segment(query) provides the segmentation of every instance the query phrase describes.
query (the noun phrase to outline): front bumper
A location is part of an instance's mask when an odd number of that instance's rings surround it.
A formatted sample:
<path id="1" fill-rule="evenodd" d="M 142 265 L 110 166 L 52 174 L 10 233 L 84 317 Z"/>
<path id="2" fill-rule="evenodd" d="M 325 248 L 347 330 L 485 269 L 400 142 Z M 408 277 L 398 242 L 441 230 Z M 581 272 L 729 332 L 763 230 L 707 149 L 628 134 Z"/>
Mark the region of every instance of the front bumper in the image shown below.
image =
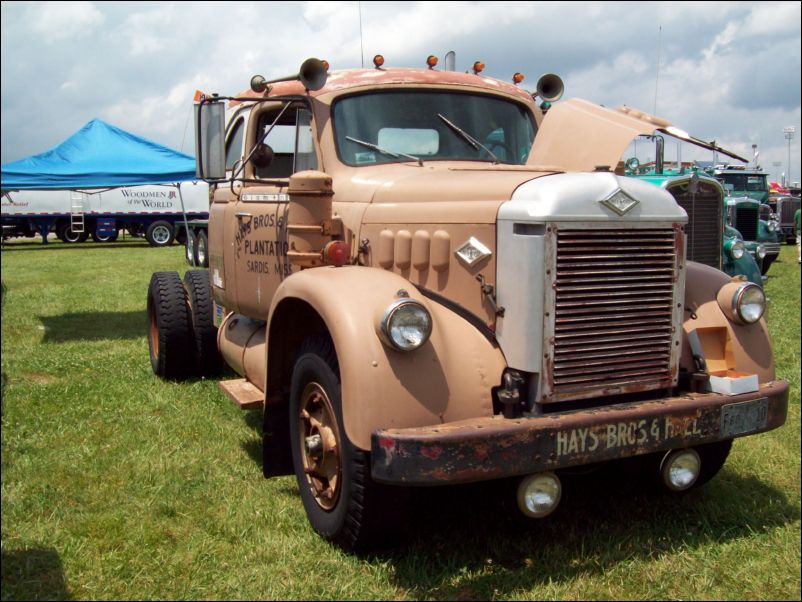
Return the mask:
<path id="1" fill-rule="evenodd" d="M 788 400 L 788 383 L 779 380 L 761 385 L 758 392 L 732 396 L 709 393 L 693 393 L 652 401 L 620 404 L 585 410 L 513 419 L 494 416 L 425 427 L 379 430 L 372 434 L 372 477 L 379 482 L 401 485 L 430 485 L 462 483 L 529 474 L 706 443 L 768 431 L 781 426 L 786 420 Z"/>
<path id="2" fill-rule="evenodd" d="M 761 243 L 766 250 L 766 255 L 768 256 L 775 255 L 779 255 L 781 247 L 781 243 L 767 242 Z"/>

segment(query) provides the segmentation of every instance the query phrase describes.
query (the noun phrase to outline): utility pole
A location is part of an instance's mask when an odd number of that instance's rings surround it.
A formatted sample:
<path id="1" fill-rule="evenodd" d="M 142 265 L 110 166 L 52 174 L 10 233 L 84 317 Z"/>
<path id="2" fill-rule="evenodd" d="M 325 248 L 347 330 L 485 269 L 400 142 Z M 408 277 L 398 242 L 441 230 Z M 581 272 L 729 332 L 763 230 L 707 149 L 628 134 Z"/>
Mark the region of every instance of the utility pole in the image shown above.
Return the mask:
<path id="1" fill-rule="evenodd" d="M 783 129 L 784 136 L 788 143 L 787 167 L 786 172 L 787 182 L 784 183 L 784 186 L 788 186 L 792 182 L 791 173 L 790 159 L 791 153 L 791 142 L 794 136 L 796 129 L 794 126 L 788 126 Z"/>

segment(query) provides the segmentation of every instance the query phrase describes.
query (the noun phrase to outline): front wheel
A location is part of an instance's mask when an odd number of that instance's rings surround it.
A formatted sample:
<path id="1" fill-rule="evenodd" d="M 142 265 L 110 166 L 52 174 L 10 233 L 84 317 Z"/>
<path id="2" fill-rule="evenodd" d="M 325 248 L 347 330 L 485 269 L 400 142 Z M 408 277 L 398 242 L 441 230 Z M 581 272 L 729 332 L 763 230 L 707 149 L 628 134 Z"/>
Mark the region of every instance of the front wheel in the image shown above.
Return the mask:
<path id="1" fill-rule="evenodd" d="M 395 495 L 391 495 L 390 489 L 371 480 L 368 454 L 357 448 L 349 441 L 343 425 L 339 368 L 336 355 L 330 339 L 315 337 L 307 340 L 303 345 L 294 366 L 291 383 L 289 424 L 293 463 L 302 501 L 308 518 L 312 526 L 320 535 L 347 550 L 362 549 L 388 543 L 393 534 L 389 531 L 400 524 L 389 516 L 398 508 L 400 489 L 392 488 Z"/>

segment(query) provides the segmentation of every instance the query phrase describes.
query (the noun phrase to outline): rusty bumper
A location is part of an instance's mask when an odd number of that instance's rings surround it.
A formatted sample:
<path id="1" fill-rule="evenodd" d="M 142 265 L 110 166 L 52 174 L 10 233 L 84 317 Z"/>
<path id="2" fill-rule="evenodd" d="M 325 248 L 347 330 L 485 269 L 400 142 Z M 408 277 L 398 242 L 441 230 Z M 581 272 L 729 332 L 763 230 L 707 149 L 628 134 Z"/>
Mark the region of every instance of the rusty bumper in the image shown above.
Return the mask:
<path id="1" fill-rule="evenodd" d="M 686 447 L 768 431 L 781 426 L 786 420 L 788 400 L 788 384 L 783 380 L 760 385 L 758 392 L 733 396 L 706 393 L 690 394 L 653 401 L 620 404 L 587 410 L 512 419 L 494 416 L 425 427 L 379 430 L 372 434 L 372 477 L 379 482 L 412 485 L 431 485 L 461 483 L 521 475 L 587 464 L 664 450 Z"/>

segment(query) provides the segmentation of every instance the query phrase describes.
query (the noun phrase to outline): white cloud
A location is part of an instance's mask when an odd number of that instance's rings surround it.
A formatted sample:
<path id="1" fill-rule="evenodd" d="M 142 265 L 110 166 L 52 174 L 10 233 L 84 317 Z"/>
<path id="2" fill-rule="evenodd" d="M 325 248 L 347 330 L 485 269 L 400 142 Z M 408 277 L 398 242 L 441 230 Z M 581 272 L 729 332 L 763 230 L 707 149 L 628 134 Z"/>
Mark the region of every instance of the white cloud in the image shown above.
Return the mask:
<path id="1" fill-rule="evenodd" d="M 104 18 L 101 12 L 96 8 L 92 2 L 84 1 L 69 2 L 57 1 L 50 1 L 29 7 L 29 11 L 32 16 L 32 30 L 48 43 L 59 42 L 70 38 L 91 35 L 97 28 L 103 24 Z"/>
<path id="2" fill-rule="evenodd" d="M 176 149 L 192 135 L 184 132 L 194 89 L 231 95 L 246 89 L 251 76 L 258 73 L 270 79 L 295 73 L 305 57 L 326 58 L 335 69 L 360 67 L 363 46 L 367 66 L 376 52 L 385 55 L 388 66 L 422 67 L 427 55 L 457 50 L 457 69 L 466 69 L 478 58 L 487 63 L 486 76 L 507 80 L 516 70 L 526 73 L 525 87 L 533 88 L 540 73 L 557 72 L 566 81 L 566 97 L 579 96 L 609 106 L 625 104 L 654 112 L 658 40 L 662 49 L 656 112 L 701 138 L 714 138 L 750 153 L 752 142 L 759 144 L 764 164 L 786 160 L 783 126 L 800 124 L 800 2 L 657 2 L 653 3 L 551 2 L 362 2 L 362 45 L 357 1 L 332 2 L 194 2 L 34 3 L 2 2 L 2 14 L 2 162 L 6 162 L 53 146 L 93 117 L 101 117 Z M 53 83 L 46 96 L 30 87 L 31 76 Z M 798 167 L 799 135 L 792 146 L 792 158 Z M 50 42 L 68 40 L 55 53 Z"/>

